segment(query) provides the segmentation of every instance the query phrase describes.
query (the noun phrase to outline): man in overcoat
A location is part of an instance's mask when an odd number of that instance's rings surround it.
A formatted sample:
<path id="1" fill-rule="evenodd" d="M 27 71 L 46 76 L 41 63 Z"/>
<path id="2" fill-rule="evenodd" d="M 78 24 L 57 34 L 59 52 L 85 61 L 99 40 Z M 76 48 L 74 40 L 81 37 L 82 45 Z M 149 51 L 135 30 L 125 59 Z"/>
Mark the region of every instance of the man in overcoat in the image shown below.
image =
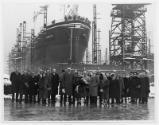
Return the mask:
<path id="1" fill-rule="evenodd" d="M 55 98 L 58 93 L 59 80 L 59 76 L 56 72 L 56 69 L 54 69 L 52 70 L 51 79 L 51 99 L 52 103 L 55 103 Z"/>
<path id="2" fill-rule="evenodd" d="M 42 104 L 46 104 L 46 100 L 48 97 L 48 73 L 44 72 L 40 74 L 39 87 L 39 95 L 40 101 L 42 98 Z"/>
<path id="3" fill-rule="evenodd" d="M 118 98 L 119 96 L 119 101 L 116 102 L 121 103 L 123 102 L 123 97 L 122 99 L 123 95 L 123 91 L 125 87 L 124 85 L 124 81 L 122 77 L 119 75 L 118 76 L 118 80 L 117 78 L 119 86 L 118 88 L 119 88 Z"/>
<path id="4" fill-rule="evenodd" d="M 98 89 L 99 83 L 99 77 L 97 73 L 98 72 L 94 72 L 91 77 L 89 86 L 89 90 L 90 100 L 90 104 L 96 106 L 97 104 Z"/>
<path id="5" fill-rule="evenodd" d="M 147 103 L 148 101 L 148 97 L 150 90 L 149 77 L 148 79 L 147 73 L 142 73 L 141 78 L 140 76 L 141 88 L 141 96 L 140 94 L 141 98 L 140 96 L 141 100 L 141 103 Z"/>
<path id="6" fill-rule="evenodd" d="M 71 71 L 71 68 L 68 68 L 64 74 L 62 80 L 62 91 L 64 94 L 64 103 L 66 103 L 67 95 L 68 97 L 69 104 L 73 103 L 71 102 L 71 98 L 73 91 L 73 85 L 74 75 Z"/>
<path id="7" fill-rule="evenodd" d="M 12 90 L 12 101 L 14 101 L 14 96 L 16 92 L 16 101 L 18 101 L 19 90 L 19 86 L 21 83 L 21 77 L 20 73 L 16 70 L 16 71 L 11 73 L 10 78 L 11 84 L 12 82 L 12 88 L 11 86 Z"/>
<path id="8" fill-rule="evenodd" d="M 113 74 L 111 76 L 109 88 L 109 95 L 111 99 L 111 104 L 114 104 L 114 100 L 115 100 L 117 94 L 117 90 L 118 80 L 116 80 L 116 76 L 117 75 Z"/>
<path id="9" fill-rule="evenodd" d="M 19 102 L 22 102 L 22 98 L 25 93 L 24 86 L 25 88 L 24 84 L 25 80 L 24 82 L 25 78 L 25 73 L 24 71 L 22 75 L 21 73 L 21 78 L 20 89 L 20 93 L 19 91 L 20 95 L 20 99 Z"/>
<path id="10" fill-rule="evenodd" d="M 130 85 L 129 81 L 130 79 L 128 74 L 123 78 L 124 82 L 124 89 L 123 93 L 124 91 L 123 97 L 125 101 L 126 104 L 128 100 L 128 97 L 130 97 Z"/>
<path id="11" fill-rule="evenodd" d="M 59 76 L 59 85 L 60 91 L 59 89 L 60 93 L 59 91 L 60 95 L 60 103 L 61 105 L 64 100 L 63 95 L 64 97 L 64 93 L 62 91 L 63 87 L 62 89 L 63 77 L 64 73 L 65 75 L 65 70 L 62 70 Z"/>
<path id="12" fill-rule="evenodd" d="M 103 74 L 101 73 L 99 78 L 100 80 L 99 86 L 100 86 L 101 97 L 103 101 L 103 103 L 105 103 L 109 104 L 108 99 L 109 101 L 109 84 L 110 84 L 108 79 L 107 78 L 103 72 Z"/>
<path id="13" fill-rule="evenodd" d="M 132 77 L 130 79 L 130 90 L 131 102 L 133 103 L 137 103 L 137 101 L 139 98 L 140 97 L 141 85 L 139 77 L 138 77 L 136 72 L 134 72 Z"/>

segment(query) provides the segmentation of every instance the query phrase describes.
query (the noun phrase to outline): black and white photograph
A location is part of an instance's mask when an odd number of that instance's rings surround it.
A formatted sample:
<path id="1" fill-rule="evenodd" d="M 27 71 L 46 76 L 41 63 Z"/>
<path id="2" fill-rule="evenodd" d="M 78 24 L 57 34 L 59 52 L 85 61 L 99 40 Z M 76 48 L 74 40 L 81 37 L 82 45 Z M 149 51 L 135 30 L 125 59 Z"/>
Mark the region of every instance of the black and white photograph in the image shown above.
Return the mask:
<path id="1" fill-rule="evenodd" d="M 73 0 L 65 1 L 52 0 L 28 1 L 9 1 L 1 0 L 1 7 L 2 47 L 3 66 L 2 77 L 2 96 L 3 102 L 2 106 L 3 114 L 3 122 L 23 121 L 27 121 L 71 122 L 69 121 L 78 122 L 93 121 L 98 122 L 102 121 L 106 122 L 111 121 L 155 121 L 156 83 L 154 79 L 156 79 L 154 64 L 158 62 L 154 62 L 155 48 L 155 21 L 155 1 L 142 0 L 132 1 L 121 0 L 119 1 L 104 0 L 94 1 L 77 1 Z"/>

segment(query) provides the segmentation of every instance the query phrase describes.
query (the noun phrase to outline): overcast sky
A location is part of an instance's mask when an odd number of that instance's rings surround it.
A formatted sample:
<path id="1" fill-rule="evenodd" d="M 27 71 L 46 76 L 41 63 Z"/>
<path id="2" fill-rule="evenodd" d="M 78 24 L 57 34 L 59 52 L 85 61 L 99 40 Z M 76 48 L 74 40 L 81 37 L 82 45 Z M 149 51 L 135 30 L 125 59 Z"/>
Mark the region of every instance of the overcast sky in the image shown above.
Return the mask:
<path id="1" fill-rule="evenodd" d="M 38 33 L 40 27 L 42 27 L 43 20 L 43 16 L 41 15 L 37 18 L 37 22 L 33 23 L 33 17 L 34 11 L 39 11 L 40 9 L 39 7 L 42 5 L 46 5 L 45 3 L 41 3 L 37 2 L 39 3 L 4 3 L 2 7 L 2 20 L 3 36 L 2 34 L 3 41 L 4 51 L 3 49 L 5 60 L 8 55 L 9 52 L 15 43 L 16 39 L 16 28 L 20 25 L 18 24 L 22 22 L 25 20 L 27 23 L 27 32 L 30 32 L 31 27 L 36 29 L 36 33 Z M 97 21 L 97 27 L 101 32 L 100 37 L 101 35 L 100 45 L 101 43 L 102 54 L 104 57 L 105 49 L 107 46 L 108 48 L 109 39 L 108 32 L 109 34 L 111 19 L 110 15 L 112 7 L 110 3 L 98 3 L 97 6 L 97 13 L 98 13 L 97 17 L 101 18 Z M 64 13 L 64 4 L 60 3 L 47 3 L 48 6 L 49 4 L 48 11 L 48 23 L 50 23 L 53 19 L 58 20 L 63 19 Z M 153 4 L 148 6 L 147 7 L 146 20 L 146 24 L 147 34 L 149 38 L 150 36 L 152 43 L 153 41 L 153 25 L 152 20 L 154 19 L 153 14 Z M 87 17 L 91 22 L 93 18 L 93 4 L 91 3 L 79 3 L 79 8 L 78 12 L 80 16 L 82 16 Z M 90 35 L 89 46 L 89 51 L 91 54 L 91 37 Z M 104 58 L 101 59 L 104 60 Z"/>

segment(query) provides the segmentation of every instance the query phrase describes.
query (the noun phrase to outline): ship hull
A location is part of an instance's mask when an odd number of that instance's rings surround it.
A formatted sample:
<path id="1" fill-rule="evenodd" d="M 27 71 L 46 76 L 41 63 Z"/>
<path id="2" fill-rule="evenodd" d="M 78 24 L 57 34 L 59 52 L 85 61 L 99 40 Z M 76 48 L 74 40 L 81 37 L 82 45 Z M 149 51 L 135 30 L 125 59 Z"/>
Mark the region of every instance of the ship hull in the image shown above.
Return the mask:
<path id="1" fill-rule="evenodd" d="M 31 61 L 32 65 L 37 66 L 43 66 L 47 65 L 47 66 L 51 65 L 55 63 L 69 63 L 67 62 L 76 63 L 81 63 L 83 59 L 85 51 L 88 45 L 89 38 L 90 32 L 90 27 L 80 22 L 72 23 L 74 22 L 70 23 L 64 23 L 50 27 L 48 27 L 46 31 L 45 31 L 37 37 L 35 41 L 33 41 L 34 45 L 34 46 L 31 53 Z"/>

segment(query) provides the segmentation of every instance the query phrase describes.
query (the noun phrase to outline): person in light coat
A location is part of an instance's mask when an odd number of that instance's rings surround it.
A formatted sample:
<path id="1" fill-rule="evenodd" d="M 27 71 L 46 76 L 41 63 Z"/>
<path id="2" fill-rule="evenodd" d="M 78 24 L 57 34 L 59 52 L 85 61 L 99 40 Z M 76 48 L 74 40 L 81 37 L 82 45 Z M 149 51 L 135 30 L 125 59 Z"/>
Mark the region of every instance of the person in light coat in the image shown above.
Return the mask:
<path id="1" fill-rule="evenodd" d="M 99 82 L 99 78 L 97 73 L 95 72 L 96 73 L 92 73 L 90 80 L 89 88 L 90 102 L 91 105 L 95 105 L 96 107 L 97 103 L 98 89 Z"/>

